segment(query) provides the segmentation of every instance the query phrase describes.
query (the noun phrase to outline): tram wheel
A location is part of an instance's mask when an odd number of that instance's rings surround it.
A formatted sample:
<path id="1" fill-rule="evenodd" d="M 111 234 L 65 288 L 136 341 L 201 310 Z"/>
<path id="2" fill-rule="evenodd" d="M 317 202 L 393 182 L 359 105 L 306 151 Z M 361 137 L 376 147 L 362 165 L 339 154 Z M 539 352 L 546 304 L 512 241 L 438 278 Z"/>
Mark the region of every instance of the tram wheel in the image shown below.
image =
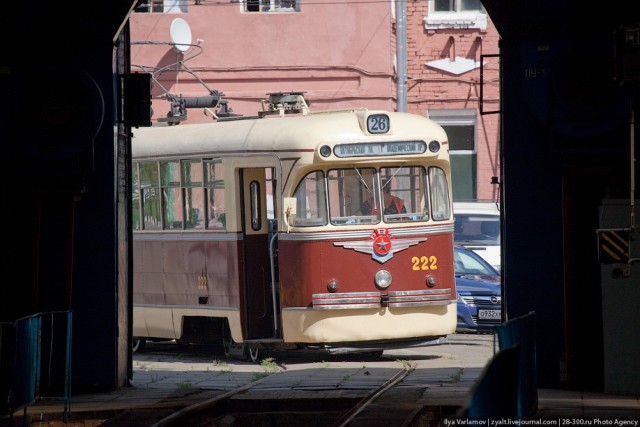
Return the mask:
<path id="1" fill-rule="evenodd" d="M 247 353 L 248 357 L 253 363 L 257 363 L 259 362 L 260 354 L 260 348 L 256 347 L 247 346 Z"/>
<path id="2" fill-rule="evenodd" d="M 237 358 L 246 359 L 248 355 L 245 355 L 245 344 L 240 344 L 233 341 L 230 330 L 229 324 L 227 319 L 224 319 L 221 333 L 223 350 L 226 358 Z"/>
<path id="3" fill-rule="evenodd" d="M 135 353 L 140 353 L 144 351 L 146 340 L 142 338 L 134 337 L 132 343 L 132 351 Z"/>
<path id="4" fill-rule="evenodd" d="M 227 319 L 224 319 L 222 326 L 222 342 L 224 354 L 228 358 L 232 356 L 232 352 L 233 342 L 231 335 L 229 324 Z"/>

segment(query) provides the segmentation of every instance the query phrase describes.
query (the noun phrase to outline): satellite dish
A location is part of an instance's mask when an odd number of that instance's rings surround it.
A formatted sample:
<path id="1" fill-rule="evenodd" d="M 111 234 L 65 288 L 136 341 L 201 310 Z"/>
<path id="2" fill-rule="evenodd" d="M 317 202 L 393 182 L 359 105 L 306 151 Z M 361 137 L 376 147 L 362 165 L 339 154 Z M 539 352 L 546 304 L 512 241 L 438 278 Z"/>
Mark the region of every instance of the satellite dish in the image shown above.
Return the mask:
<path id="1" fill-rule="evenodd" d="M 170 34 L 171 40 L 174 45 L 174 49 L 176 49 L 179 53 L 183 53 L 188 50 L 191 46 L 192 37 L 191 30 L 189 25 L 184 19 L 180 18 L 175 18 L 171 24 L 170 29 Z"/>

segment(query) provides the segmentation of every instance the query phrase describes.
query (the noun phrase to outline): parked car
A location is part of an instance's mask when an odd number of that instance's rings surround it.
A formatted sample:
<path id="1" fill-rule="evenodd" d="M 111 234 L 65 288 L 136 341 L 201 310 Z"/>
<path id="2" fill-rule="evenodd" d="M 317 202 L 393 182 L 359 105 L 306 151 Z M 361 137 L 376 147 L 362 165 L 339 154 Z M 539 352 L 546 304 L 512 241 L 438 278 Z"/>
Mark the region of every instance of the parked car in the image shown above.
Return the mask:
<path id="1" fill-rule="evenodd" d="M 479 201 L 473 202 L 454 202 L 454 216 L 455 220 L 454 237 L 454 242 L 474 251 L 480 255 L 494 267 L 497 271 L 501 271 L 500 213 L 497 203 L 492 201 L 487 202 Z"/>
<path id="2" fill-rule="evenodd" d="M 501 278 L 499 274 L 492 266 L 476 253 L 456 244 L 454 248 L 454 265 L 457 293 L 457 327 L 456 332 L 492 332 L 494 328 L 502 322 L 501 289 Z"/>

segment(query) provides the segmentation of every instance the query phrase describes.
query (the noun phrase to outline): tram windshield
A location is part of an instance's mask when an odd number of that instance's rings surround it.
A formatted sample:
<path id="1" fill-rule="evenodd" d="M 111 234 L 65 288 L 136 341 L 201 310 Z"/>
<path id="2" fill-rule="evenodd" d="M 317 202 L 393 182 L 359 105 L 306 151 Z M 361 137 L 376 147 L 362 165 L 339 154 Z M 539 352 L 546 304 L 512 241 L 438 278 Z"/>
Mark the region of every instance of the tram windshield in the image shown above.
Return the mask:
<path id="1" fill-rule="evenodd" d="M 297 214 L 293 221 L 293 226 L 321 226 L 330 223 L 339 226 L 357 224 L 400 223 L 434 220 L 445 220 L 450 218 L 450 207 L 446 177 L 443 170 L 436 167 L 426 168 L 419 166 L 402 167 L 360 168 L 354 167 L 310 172 L 299 184 L 294 194 L 297 201 Z"/>

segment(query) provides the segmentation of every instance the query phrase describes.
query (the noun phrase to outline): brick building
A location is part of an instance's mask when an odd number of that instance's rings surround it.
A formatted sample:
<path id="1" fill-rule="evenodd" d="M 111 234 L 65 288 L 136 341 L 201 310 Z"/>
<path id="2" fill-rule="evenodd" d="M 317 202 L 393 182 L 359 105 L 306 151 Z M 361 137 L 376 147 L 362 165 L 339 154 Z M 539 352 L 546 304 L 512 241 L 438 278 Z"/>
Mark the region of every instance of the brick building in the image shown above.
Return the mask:
<path id="1" fill-rule="evenodd" d="M 447 131 L 451 143 L 454 196 L 454 200 L 479 199 L 498 199 L 499 187 L 491 183 L 493 177 L 499 177 L 499 114 L 480 114 L 480 98 L 482 90 L 483 111 L 490 112 L 499 110 L 499 60 L 493 57 L 485 57 L 481 89 L 480 67 L 481 55 L 498 54 L 499 36 L 492 22 L 482 8 L 480 1 L 453 0 L 449 1 L 430 0 L 416 2 L 407 2 L 407 111 L 428 116 L 443 125 Z M 458 10 L 461 5 L 468 9 L 463 11 Z"/>
<path id="2" fill-rule="evenodd" d="M 252 116 L 262 109 L 261 102 L 269 92 L 304 91 L 314 110 L 366 107 L 372 109 L 394 109 L 394 87 L 391 3 L 385 2 L 352 1 L 340 2 L 321 0 L 306 3 L 302 0 L 241 0 L 212 1 L 153 0 L 152 8 L 139 7 L 131 17 L 132 71 L 150 71 L 158 78 L 153 93 L 153 108 L 156 119 L 165 115 L 169 109 L 168 103 L 162 101 L 163 89 L 175 95 L 192 96 L 206 95 L 207 91 L 199 79 L 211 89 L 223 92 L 234 112 Z M 183 19 L 190 28 L 192 45 L 181 54 L 171 46 L 171 27 L 175 19 Z M 200 110 L 194 108 L 188 111 L 188 122 L 211 121 Z M 183 65 L 194 73 L 174 72 Z"/>
<path id="3" fill-rule="evenodd" d="M 171 106 L 165 95 L 192 97 L 207 95 L 209 90 L 221 91 L 235 113 L 255 116 L 266 93 L 281 91 L 304 91 L 314 110 L 360 107 L 395 110 L 397 100 L 396 33 L 396 2 L 356 0 L 340 2 L 321 0 L 310 2 L 303 0 L 150 0 L 139 7 L 131 17 L 132 70 L 153 72 L 157 79 L 153 92 L 154 119 L 165 120 Z M 483 110 L 490 111 L 499 109 L 499 90 L 498 59 L 485 58 L 483 86 L 480 82 L 480 54 L 498 54 L 498 34 L 478 0 L 428 0 L 406 2 L 407 111 L 431 117 L 447 128 L 452 150 L 454 199 L 498 199 L 498 186 L 491 184 L 492 177 L 499 176 L 499 114 L 480 115 L 480 94 L 483 90 Z M 182 51 L 171 46 L 171 28 L 177 17 L 188 27 L 190 45 Z M 185 122 L 210 121 L 203 108 L 191 108 Z"/>

